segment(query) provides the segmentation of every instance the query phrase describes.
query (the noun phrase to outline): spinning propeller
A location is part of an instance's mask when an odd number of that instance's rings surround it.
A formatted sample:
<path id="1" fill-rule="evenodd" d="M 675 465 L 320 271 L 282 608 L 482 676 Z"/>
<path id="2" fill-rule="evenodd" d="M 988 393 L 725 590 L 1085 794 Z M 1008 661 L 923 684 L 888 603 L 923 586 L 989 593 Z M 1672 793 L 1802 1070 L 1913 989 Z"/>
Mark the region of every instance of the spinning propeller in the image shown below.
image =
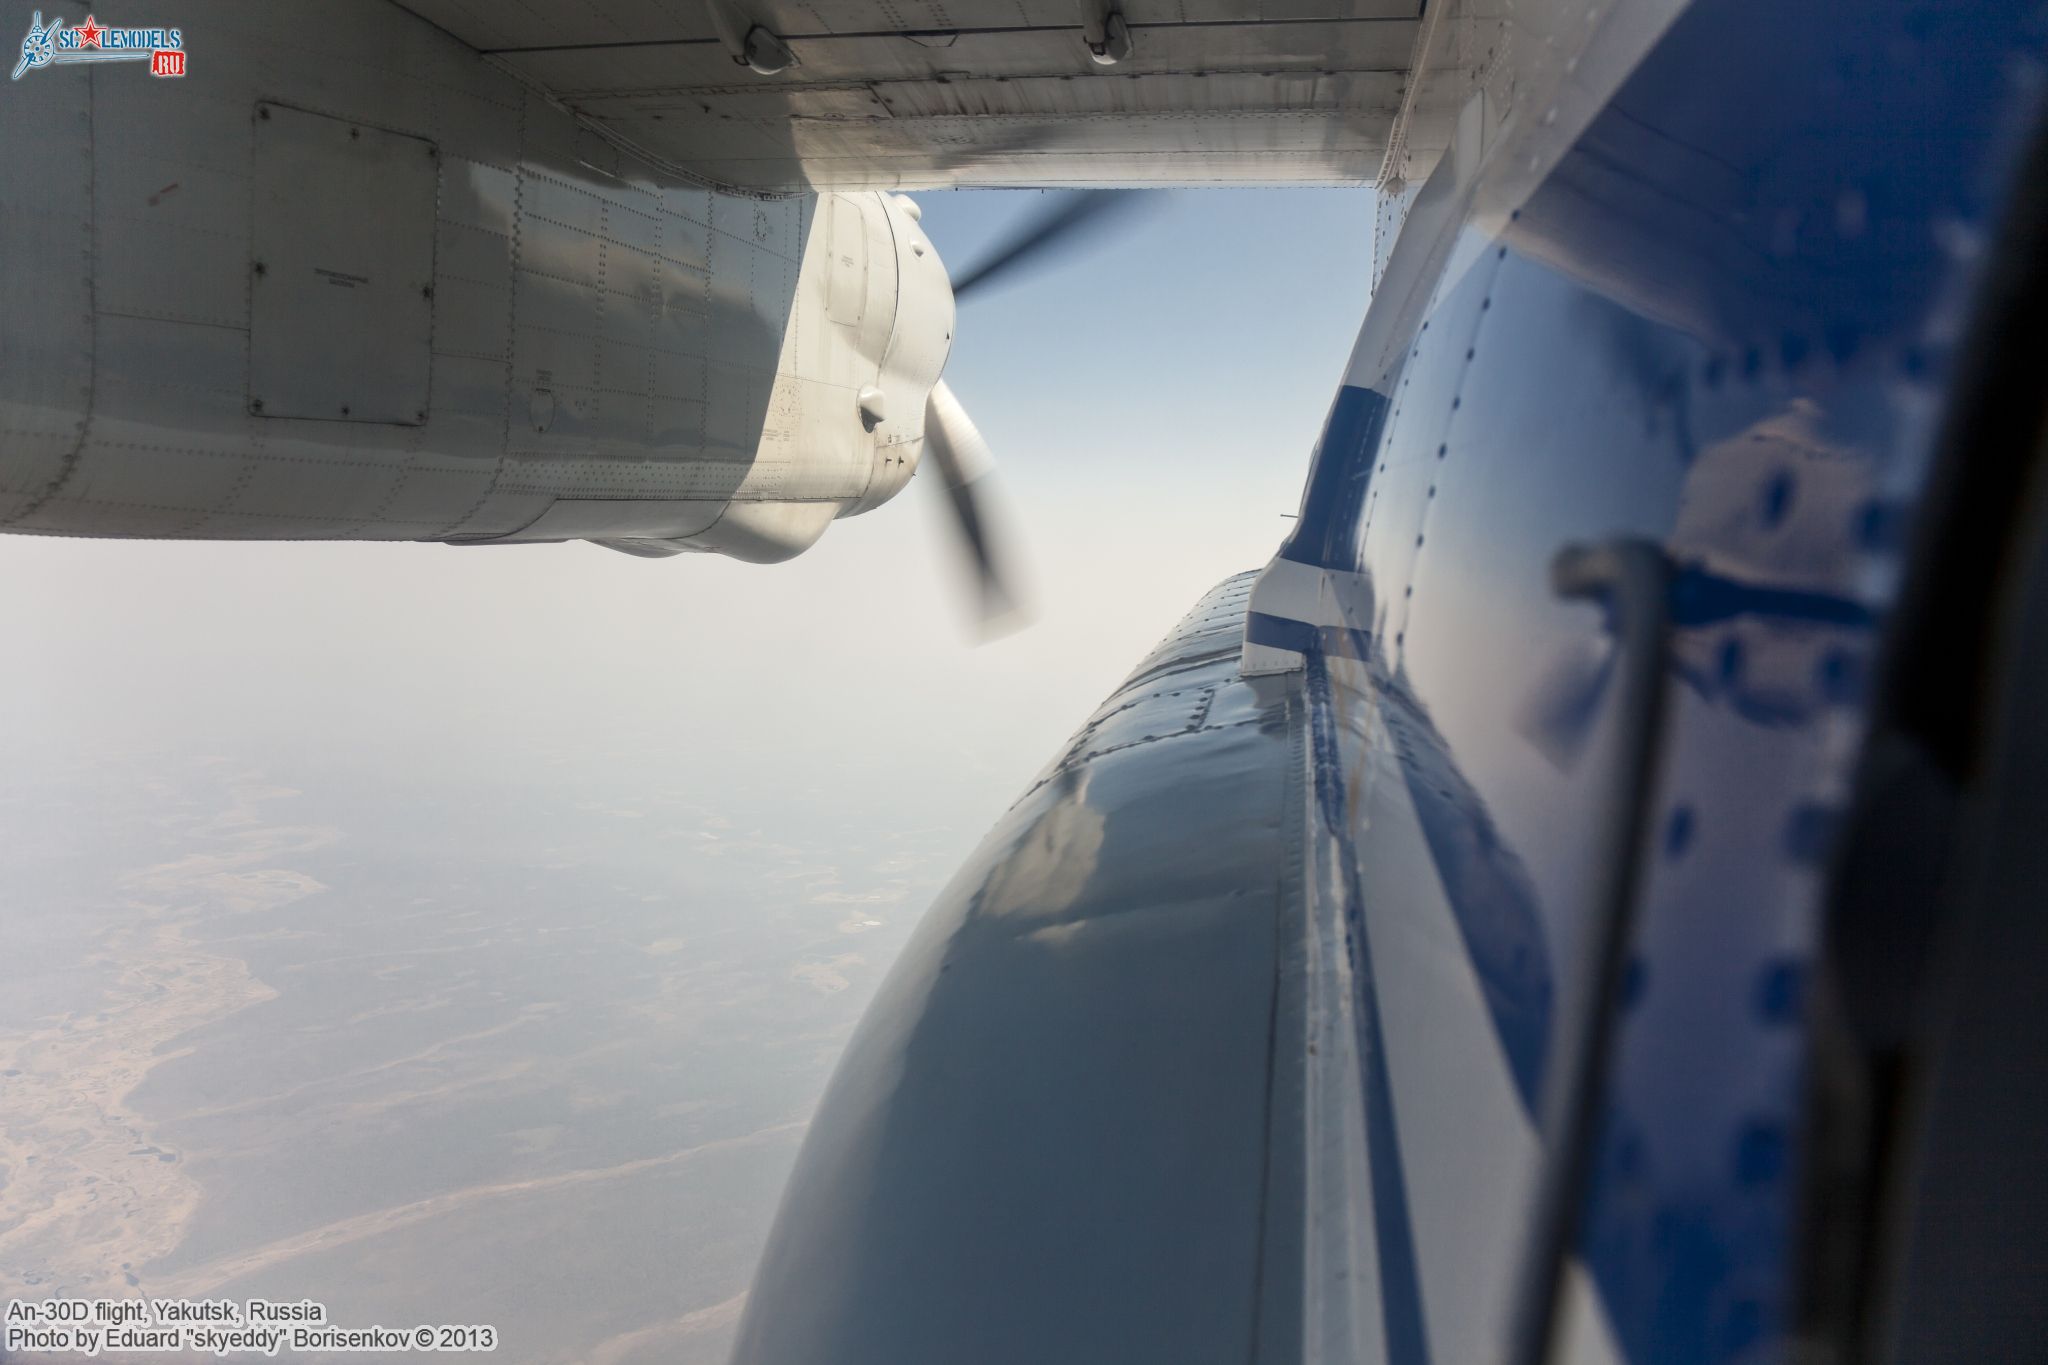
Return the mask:
<path id="1" fill-rule="evenodd" d="M 925 453 L 940 476 L 975 586 L 978 624 L 986 638 L 1023 625 L 1022 611 L 998 532 L 1003 513 L 989 479 L 995 465 L 989 446 L 943 379 L 931 391 L 925 414 Z M 1027 263 L 1042 268 L 1096 236 L 1140 201 L 1136 191 L 1086 190 L 1065 194 L 1009 234 L 995 250 L 952 282 L 956 302 Z"/>

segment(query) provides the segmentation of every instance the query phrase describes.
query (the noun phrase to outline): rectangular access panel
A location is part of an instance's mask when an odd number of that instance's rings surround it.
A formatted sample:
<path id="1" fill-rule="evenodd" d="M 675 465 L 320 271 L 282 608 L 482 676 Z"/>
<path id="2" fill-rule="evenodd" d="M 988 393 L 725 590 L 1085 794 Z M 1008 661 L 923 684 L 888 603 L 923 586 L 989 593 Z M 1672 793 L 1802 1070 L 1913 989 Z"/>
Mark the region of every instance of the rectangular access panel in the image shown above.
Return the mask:
<path id="1" fill-rule="evenodd" d="M 261 416 L 404 424 L 423 424 L 428 411 L 438 149 L 428 140 L 266 102 L 255 107 L 249 382 L 249 410 Z"/>

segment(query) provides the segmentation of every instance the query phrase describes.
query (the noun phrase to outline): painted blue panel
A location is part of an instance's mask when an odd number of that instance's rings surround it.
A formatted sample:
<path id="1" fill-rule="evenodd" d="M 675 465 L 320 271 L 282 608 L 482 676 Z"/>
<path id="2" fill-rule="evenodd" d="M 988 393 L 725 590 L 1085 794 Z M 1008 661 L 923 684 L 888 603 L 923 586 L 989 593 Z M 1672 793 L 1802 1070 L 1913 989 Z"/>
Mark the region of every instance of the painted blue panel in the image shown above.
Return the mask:
<path id="1" fill-rule="evenodd" d="M 1669 716 L 1659 831 L 1583 1243 L 1623 1343 L 1639 1361 L 1767 1360 L 1783 1353 L 1802 1045 L 1796 1013 L 1773 1005 L 1813 944 L 1830 812 L 1845 784 L 1863 699 L 1836 680 L 1864 668 L 1898 579 L 1897 540 L 1876 534 L 1923 484 L 1961 312 L 2023 133 L 2038 115 L 2040 8 L 2016 3 L 1896 3 L 1789 7 L 1746 1 L 1700 5 L 1681 20 L 1526 210 L 1509 240 L 1710 352 L 1667 389 L 1695 447 L 1667 544 L 1679 566 L 1672 605 L 1680 688 Z M 1702 160 L 1735 169 L 1736 176 L 1682 175 Z M 1762 410 L 1740 426 L 1726 420 L 1746 397 Z"/>
<path id="2" fill-rule="evenodd" d="M 1295 529 L 1277 553 L 1280 558 L 1316 565 L 1331 563 L 1353 537 L 1370 465 L 1366 457 L 1378 444 L 1388 408 L 1387 398 L 1368 389 L 1348 384 L 1340 386 L 1313 454 L 1302 509 Z"/>
<path id="3" fill-rule="evenodd" d="M 1593 611 L 1552 597 L 1548 565 L 1563 546 L 1628 534 L 1660 541 L 1673 561 L 1671 679 L 1653 849 L 1581 1243 L 1625 1354 L 1637 1361 L 1774 1360 L 1782 1355 L 1803 1041 L 1785 983 L 1799 980 L 1814 937 L 1831 818 L 1855 759 L 1870 661 L 1900 578 L 1899 548 L 1927 470 L 1962 318 L 2042 84 L 2040 5 L 1882 0 L 1855 6 L 1703 0 L 1684 14 L 1485 256 L 1440 287 L 1394 387 L 1379 440 L 1347 470 L 1318 469 L 1315 490 L 1350 490 L 1352 510 L 1305 508 L 1304 527 L 1358 526 L 1352 566 L 1365 577 L 1347 653 L 1367 659 L 1367 686 L 1334 702 L 1374 710 L 1403 754 L 1403 777 L 1525 1103 L 1539 1093 L 1549 993 L 1577 985 L 1600 794 L 1618 760 L 1606 733 L 1615 642 Z M 1374 882 L 1376 829 L 1358 830 L 1361 895 L 1400 893 Z M 1437 1210 L 1410 1203 L 1418 1238 L 1499 1235 L 1499 1229 L 1432 1229 Z"/>

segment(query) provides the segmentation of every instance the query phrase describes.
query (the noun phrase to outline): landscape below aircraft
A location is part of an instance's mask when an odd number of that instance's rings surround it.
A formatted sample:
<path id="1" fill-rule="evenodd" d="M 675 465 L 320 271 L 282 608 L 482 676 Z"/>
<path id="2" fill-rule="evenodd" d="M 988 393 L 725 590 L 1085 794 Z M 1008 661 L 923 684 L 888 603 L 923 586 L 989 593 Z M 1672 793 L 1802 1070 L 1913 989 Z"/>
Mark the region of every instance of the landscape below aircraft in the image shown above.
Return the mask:
<path id="1" fill-rule="evenodd" d="M 2048 9 L 2030 0 L 954 0 L 191 3 L 112 39 L 10 2 L 22 49 L 0 127 L 0 529 L 51 535 L 509 543 L 587 539 L 634 553 L 786 558 L 898 493 L 928 453 L 947 484 L 991 608 L 1007 605 L 977 492 L 983 443 L 943 380 L 957 294 L 906 190 L 967 185 L 1374 184 L 1373 297 L 1283 545 L 1206 596 L 1055 757 L 931 908 L 852 1040 L 811 1127 L 748 1301 L 739 1362 L 1837 1362 L 2048 1359 L 2048 1023 L 2038 984 L 2048 945 L 2048 394 L 2034 340 L 2048 311 Z M 1063 205 L 993 270 L 1025 260 L 1109 201 Z"/>

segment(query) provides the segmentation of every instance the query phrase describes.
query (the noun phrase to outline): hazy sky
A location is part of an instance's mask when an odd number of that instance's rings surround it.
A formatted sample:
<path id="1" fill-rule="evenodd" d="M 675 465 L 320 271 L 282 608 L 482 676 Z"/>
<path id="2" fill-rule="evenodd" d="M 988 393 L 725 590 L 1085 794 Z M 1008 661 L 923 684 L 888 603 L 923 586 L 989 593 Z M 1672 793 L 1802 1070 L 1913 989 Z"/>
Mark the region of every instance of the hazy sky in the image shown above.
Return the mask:
<path id="1" fill-rule="evenodd" d="M 616 756 L 806 790 L 825 803 L 889 800 L 980 832 L 1140 654 L 1216 579 L 1263 561 L 1282 534 L 1368 294 L 1370 192 L 1230 190 L 1165 195 L 1117 236 L 1046 273 L 994 286 L 963 308 L 947 377 L 994 447 L 1014 506 L 1039 610 L 1035 627 L 990 646 L 971 648 L 934 489 L 915 485 L 883 510 L 835 524 L 817 547 L 789 565 L 761 568 L 703 555 L 649 562 L 582 545 L 455 549 L 436 545 L 121 543 L 0 536 L 1 703 L 11 719 L 9 782 L 33 783 L 37 757 L 126 746 L 312 756 L 394 784 L 425 770 L 491 780 L 537 748 Z M 930 236 L 956 271 L 1041 200 L 1028 192 L 922 195 Z"/>

